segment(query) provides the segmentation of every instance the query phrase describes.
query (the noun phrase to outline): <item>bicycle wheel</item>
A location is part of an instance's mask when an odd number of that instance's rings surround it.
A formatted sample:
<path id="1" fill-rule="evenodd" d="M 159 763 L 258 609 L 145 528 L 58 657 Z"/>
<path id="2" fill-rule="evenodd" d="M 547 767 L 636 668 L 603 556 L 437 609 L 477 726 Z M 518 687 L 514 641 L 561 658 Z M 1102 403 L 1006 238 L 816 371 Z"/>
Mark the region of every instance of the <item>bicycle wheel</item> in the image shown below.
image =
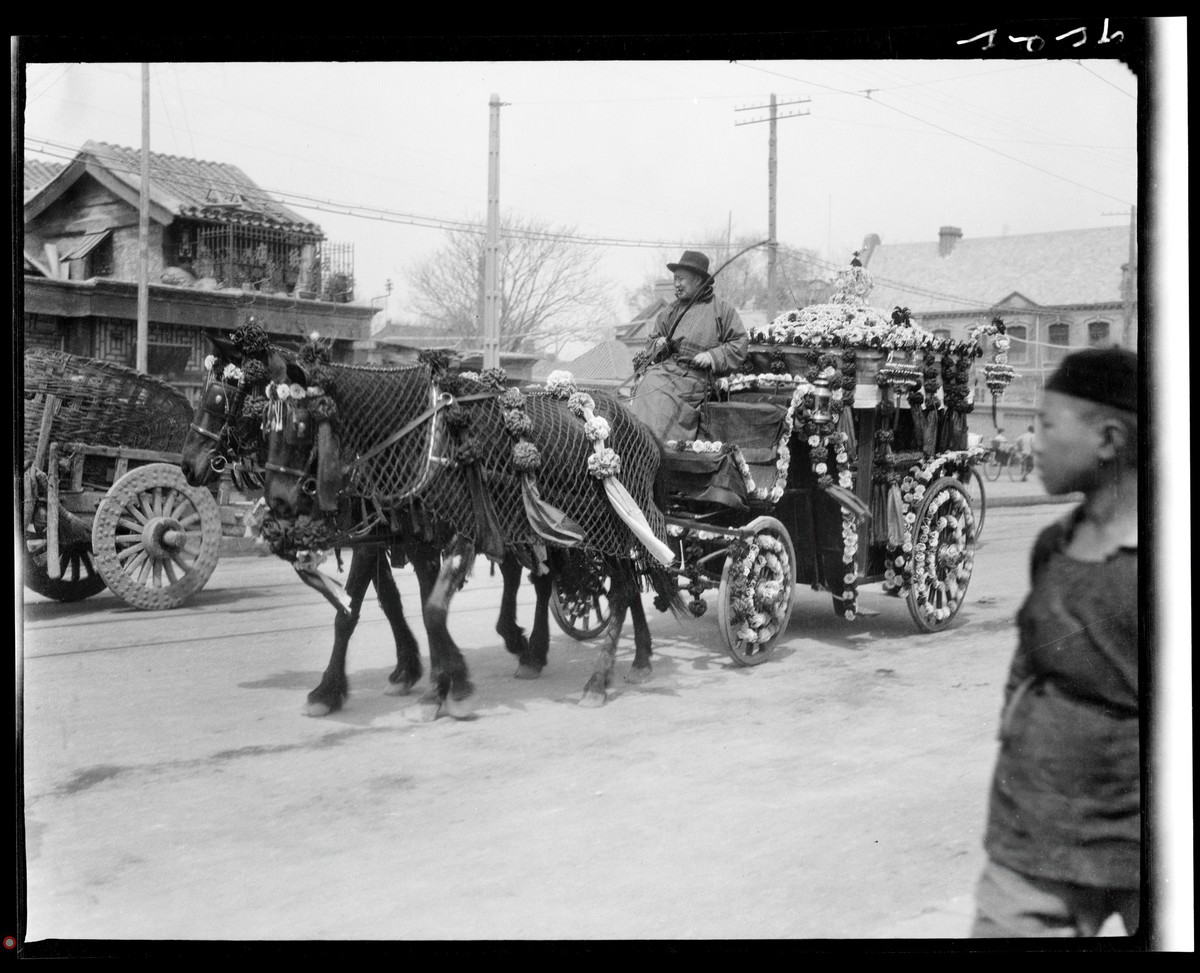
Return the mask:
<path id="1" fill-rule="evenodd" d="M 1006 464 L 1006 470 L 1011 481 L 1020 481 L 1024 474 L 1024 469 L 1025 465 L 1024 458 L 1014 453 L 1008 457 Z"/>
<path id="2" fill-rule="evenodd" d="M 1001 470 L 1001 463 L 994 451 L 989 453 L 983 464 L 984 472 L 988 480 L 993 481 L 998 480 Z"/>

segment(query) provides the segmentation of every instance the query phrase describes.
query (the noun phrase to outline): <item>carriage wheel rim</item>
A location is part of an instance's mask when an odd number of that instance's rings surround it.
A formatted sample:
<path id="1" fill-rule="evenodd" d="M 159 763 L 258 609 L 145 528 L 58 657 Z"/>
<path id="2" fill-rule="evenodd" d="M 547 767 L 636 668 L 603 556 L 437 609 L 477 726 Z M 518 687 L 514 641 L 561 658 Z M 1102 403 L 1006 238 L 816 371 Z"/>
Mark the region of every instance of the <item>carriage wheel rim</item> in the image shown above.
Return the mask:
<path id="1" fill-rule="evenodd" d="M 914 552 L 914 572 L 907 599 L 909 611 L 917 625 L 925 631 L 935 631 L 947 627 L 961 609 L 973 570 L 973 551 L 976 539 L 976 522 L 970 498 L 963 486 L 953 479 L 946 478 L 930 486 L 916 520 L 918 544 L 923 536 L 925 549 L 919 556 Z"/>
<path id="2" fill-rule="evenodd" d="M 776 579 L 784 582 L 783 596 L 786 600 L 783 612 L 774 623 L 775 629 L 768 639 L 752 641 L 737 637 L 732 618 L 731 574 L 733 562 L 727 558 L 722 574 L 718 595 L 718 626 L 726 642 L 727 650 L 734 660 L 741 665 L 756 665 L 764 662 L 770 657 L 789 624 L 794 603 L 796 558 L 793 544 L 783 524 L 770 516 L 762 516 L 752 521 L 746 528 L 754 531 L 754 536 L 769 535 L 780 541 L 786 562 L 783 578 Z"/>

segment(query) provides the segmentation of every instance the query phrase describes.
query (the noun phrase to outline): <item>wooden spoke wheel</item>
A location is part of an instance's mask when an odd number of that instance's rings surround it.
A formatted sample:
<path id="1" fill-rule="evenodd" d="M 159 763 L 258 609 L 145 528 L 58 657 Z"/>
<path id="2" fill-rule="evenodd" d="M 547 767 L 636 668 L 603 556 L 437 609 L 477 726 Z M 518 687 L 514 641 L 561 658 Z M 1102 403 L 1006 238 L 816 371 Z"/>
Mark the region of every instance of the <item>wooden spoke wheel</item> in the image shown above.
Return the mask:
<path id="1" fill-rule="evenodd" d="M 181 605 L 207 582 L 218 561 L 221 535 L 220 512 L 207 488 L 190 486 L 178 465 L 155 463 L 133 469 L 114 484 L 99 505 L 93 522 L 92 545 L 98 569 L 112 591 L 133 607 L 149 610 L 171 609 Z"/>
<path id="2" fill-rule="evenodd" d="M 949 476 L 934 481 L 927 490 L 913 526 L 914 549 L 912 556 L 912 575 L 907 601 L 910 613 L 920 630 L 931 632 L 946 628 L 961 608 L 972 573 L 977 532 L 971 498 L 961 483 Z"/>
<path id="3" fill-rule="evenodd" d="M 757 665 L 765 662 L 786 630 L 792 610 L 796 580 L 796 558 L 793 543 L 783 524 L 770 516 L 760 516 L 746 526 L 753 534 L 750 538 L 732 543 L 723 568 L 718 594 L 718 626 L 735 661 L 743 665 Z"/>
<path id="4" fill-rule="evenodd" d="M 563 631 L 576 640 L 587 641 L 598 637 L 606 632 L 614 619 L 609 599 L 612 582 L 604 571 L 603 563 L 600 558 L 591 558 L 588 562 L 582 575 L 568 582 L 565 577 L 553 581 L 549 607 L 554 620 Z"/>
<path id="5" fill-rule="evenodd" d="M 50 578 L 44 502 L 25 527 L 22 551 L 23 558 L 23 583 L 34 592 L 60 602 L 80 601 L 98 593 L 106 587 L 106 581 L 99 572 L 94 560 L 90 540 L 84 530 L 70 531 L 60 515 L 60 524 L 58 577 Z"/>

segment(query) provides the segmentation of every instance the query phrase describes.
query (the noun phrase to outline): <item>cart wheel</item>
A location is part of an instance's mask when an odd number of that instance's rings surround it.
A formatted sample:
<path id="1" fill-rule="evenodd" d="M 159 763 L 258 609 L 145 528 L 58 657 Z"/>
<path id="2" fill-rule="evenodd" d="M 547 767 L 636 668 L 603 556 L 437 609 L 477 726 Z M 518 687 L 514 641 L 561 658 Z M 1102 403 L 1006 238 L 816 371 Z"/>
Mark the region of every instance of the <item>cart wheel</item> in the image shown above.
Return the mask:
<path id="1" fill-rule="evenodd" d="M 60 602 L 71 602 L 83 600 L 102 591 L 107 586 L 94 561 L 91 544 L 86 542 L 59 543 L 60 576 L 56 579 L 50 578 L 47 568 L 46 536 L 44 524 L 39 528 L 35 522 L 25 530 L 23 554 L 23 583 L 32 591 Z"/>
<path id="2" fill-rule="evenodd" d="M 558 578 L 552 584 L 550 610 L 555 621 L 566 634 L 579 641 L 591 640 L 605 633 L 613 620 L 609 596 L 612 581 L 604 572 L 602 558 L 589 558 L 586 576 L 576 585 L 560 587 Z"/>
<path id="3" fill-rule="evenodd" d="M 934 481 L 927 490 L 914 525 L 913 573 L 907 600 L 910 613 L 920 630 L 931 632 L 945 628 L 958 612 L 966 593 L 972 571 L 977 531 L 971 500 L 962 484 L 953 478 L 945 477 Z"/>
<path id="4" fill-rule="evenodd" d="M 718 593 L 718 625 L 732 657 L 741 665 L 758 665 L 767 660 L 788 624 L 793 604 L 796 575 L 796 560 L 793 543 L 783 524 L 770 516 L 760 516 L 746 526 L 755 533 L 750 539 L 752 550 L 739 552 L 739 544 L 731 545 L 731 554 L 726 558 Z"/>
<path id="5" fill-rule="evenodd" d="M 105 582 L 95 566 L 86 524 L 76 524 L 69 514 L 60 511 L 59 532 L 59 578 L 50 578 L 48 569 L 46 501 L 39 488 L 39 476 L 27 469 L 20 482 L 24 528 L 22 555 L 24 585 L 39 594 L 60 602 L 81 601 L 105 589 Z"/>
<path id="6" fill-rule="evenodd" d="M 92 543 L 98 569 L 111 590 L 133 607 L 150 610 L 176 608 L 204 586 L 216 565 L 219 554 L 221 534 L 220 512 L 207 488 L 189 486 L 179 466 L 157 463 L 135 468 L 115 483 L 98 506 L 93 525 Z"/>
<path id="7" fill-rule="evenodd" d="M 975 539 L 978 544 L 981 537 L 986 515 L 986 491 L 983 478 L 977 467 L 972 467 L 969 476 L 963 485 L 970 497 L 972 510 L 975 517 Z"/>

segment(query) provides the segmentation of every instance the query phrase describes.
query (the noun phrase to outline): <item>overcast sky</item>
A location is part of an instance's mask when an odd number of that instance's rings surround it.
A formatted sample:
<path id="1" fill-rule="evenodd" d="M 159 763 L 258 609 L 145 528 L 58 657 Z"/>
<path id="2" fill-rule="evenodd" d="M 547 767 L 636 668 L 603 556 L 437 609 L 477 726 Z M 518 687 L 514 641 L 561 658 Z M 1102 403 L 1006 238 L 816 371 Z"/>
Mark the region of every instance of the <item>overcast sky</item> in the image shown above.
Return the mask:
<path id="1" fill-rule="evenodd" d="M 1125 224 L 1138 197 L 1137 76 L 1119 61 L 1095 56 L 1103 18 L 1091 18 L 1087 51 L 1062 50 L 1080 60 L 1001 57 L 1019 44 L 963 60 L 963 45 L 942 60 L 845 59 L 854 46 L 835 48 L 838 60 L 347 61 L 249 62 L 150 61 L 151 151 L 235 164 L 338 241 L 354 242 L 360 300 L 382 297 L 389 277 L 395 285 L 391 316 L 405 319 L 404 271 L 440 247 L 444 222 L 486 220 L 490 97 L 500 97 L 500 206 L 503 215 L 537 216 L 582 237 L 604 240 L 597 270 L 613 283 L 614 311 L 625 311 L 619 300 L 686 247 L 725 236 L 768 236 L 768 103 L 777 98 L 777 234 L 781 244 L 814 250 L 831 266 L 844 265 L 870 232 L 890 243 L 935 240 L 940 225 L 955 225 L 969 238 Z M 66 160 L 89 138 L 136 148 L 141 144 L 141 65 L 127 63 L 30 63 L 26 66 L 25 149 L 27 155 Z"/>

